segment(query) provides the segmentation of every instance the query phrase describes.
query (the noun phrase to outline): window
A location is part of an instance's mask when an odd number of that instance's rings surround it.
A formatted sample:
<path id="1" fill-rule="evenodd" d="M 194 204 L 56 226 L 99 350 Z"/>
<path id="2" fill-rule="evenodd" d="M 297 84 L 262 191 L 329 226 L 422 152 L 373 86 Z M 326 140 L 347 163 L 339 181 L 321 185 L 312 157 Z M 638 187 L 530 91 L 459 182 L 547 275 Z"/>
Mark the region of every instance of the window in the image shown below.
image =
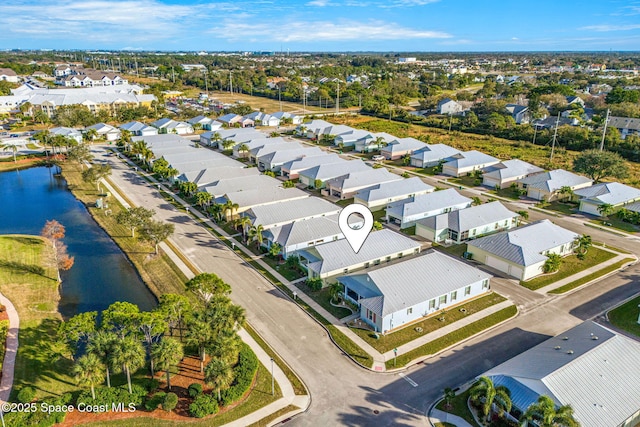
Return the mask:
<path id="1" fill-rule="evenodd" d="M 453 303 L 453 301 L 457 300 L 457 291 L 453 291 L 453 293 L 452 291 L 450 295 L 450 299 Z"/>
<path id="2" fill-rule="evenodd" d="M 390 262 L 391 260 L 391 256 L 387 256 L 386 258 L 386 262 Z"/>
<path id="3" fill-rule="evenodd" d="M 470 295 L 471 291 L 471 286 L 467 286 L 466 288 L 465 286 L 464 295 L 466 296 Z"/>
<path id="4" fill-rule="evenodd" d="M 470 232 L 472 232 L 472 236 L 475 236 L 476 234 L 476 230 L 474 229 Z"/>
<path id="5" fill-rule="evenodd" d="M 482 283 L 482 289 L 487 289 L 489 285 L 489 281 L 488 279 L 484 279 Z"/>
<path id="6" fill-rule="evenodd" d="M 442 295 L 444 296 L 439 297 L 439 305 L 443 305 L 447 303 L 447 295 Z"/>
<path id="7" fill-rule="evenodd" d="M 408 315 L 412 314 L 412 308 L 408 308 L 406 312 L 407 316 Z"/>
<path id="8" fill-rule="evenodd" d="M 403 253 L 398 253 L 398 258 L 402 258 L 403 257 Z"/>
<path id="9" fill-rule="evenodd" d="M 344 274 L 347 274 L 349 270 L 347 269 L 349 268 L 345 268 L 343 271 Z"/>
<path id="10" fill-rule="evenodd" d="M 435 309 L 435 303 L 436 303 L 435 299 L 433 299 L 429 301 L 429 309 L 431 310 Z"/>
<path id="11" fill-rule="evenodd" d="M 365 268 L 369 268 L 370 264 L 369 262 L 366 262 L 364 265 Z"/>

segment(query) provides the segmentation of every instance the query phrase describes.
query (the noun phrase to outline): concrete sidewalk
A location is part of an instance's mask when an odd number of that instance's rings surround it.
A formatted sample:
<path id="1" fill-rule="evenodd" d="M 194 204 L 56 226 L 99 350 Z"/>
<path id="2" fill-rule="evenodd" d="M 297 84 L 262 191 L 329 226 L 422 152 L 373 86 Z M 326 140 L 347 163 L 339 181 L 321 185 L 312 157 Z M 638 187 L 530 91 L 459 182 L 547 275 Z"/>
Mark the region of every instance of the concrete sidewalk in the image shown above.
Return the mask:
<path id="1" fill-rule="evenodd" d="M 448 413 L 434 408 L 429 414 L 428 417 L 432 424 L 445 422 L 453 424 L 457 427 L 472 427 L 472 425 L 462 418 L 453 414 Z"/>
<path id="2" fill-rule="evenodd" d="M 2 369 L 2 377 L 0 383 L 0 402 L 8 402 L 12 390 L 14 375 L 15 362 L 18 346 L 19 322 L 18 314 L 13 304 L 4 295 L 0 294 L 0 303 L 5 306 L 9 319 L 9 327 L 6 342 L 6 349 Z"/>

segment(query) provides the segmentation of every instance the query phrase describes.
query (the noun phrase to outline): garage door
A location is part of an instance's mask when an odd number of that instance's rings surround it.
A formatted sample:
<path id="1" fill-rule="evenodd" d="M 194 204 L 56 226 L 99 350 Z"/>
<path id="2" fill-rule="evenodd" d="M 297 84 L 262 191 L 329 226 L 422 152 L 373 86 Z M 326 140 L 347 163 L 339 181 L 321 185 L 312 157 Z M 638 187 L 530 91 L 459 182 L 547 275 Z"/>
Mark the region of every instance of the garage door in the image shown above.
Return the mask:
<path id="1" fill-rule="evenodd" d="M 509 264 L 506 262 L 497 258 L 491 256 L 487 256 L 486 259 L 486 265 L 487 265 L 505 273 L 509 274 Z"/>
<path id="2" fill-rule="evenodd" d="M 523 270 L 522 268 L 511 265 L 510 266 L 510 270 L 509 274 L 514 277 L 520 280 L 522 280 L 523 274 Z"/>

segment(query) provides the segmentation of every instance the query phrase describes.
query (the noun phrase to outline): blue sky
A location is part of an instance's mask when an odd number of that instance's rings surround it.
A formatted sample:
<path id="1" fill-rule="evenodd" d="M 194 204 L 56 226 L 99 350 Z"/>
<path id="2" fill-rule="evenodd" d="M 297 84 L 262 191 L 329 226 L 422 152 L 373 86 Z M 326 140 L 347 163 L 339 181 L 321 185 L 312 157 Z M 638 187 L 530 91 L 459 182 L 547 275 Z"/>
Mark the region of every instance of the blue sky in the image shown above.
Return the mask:
<path id="1" fill-rule="evenodd" d="M 265 0 L 243 1 L 168 0 L 5 0 L 0 5 L 0 48 L 168 50 L 249 51 L 398 51 L 483 51 L 640 50 L 640 1 L 592 0 L 539 0 L 524 2 L 468 0 Z"/>

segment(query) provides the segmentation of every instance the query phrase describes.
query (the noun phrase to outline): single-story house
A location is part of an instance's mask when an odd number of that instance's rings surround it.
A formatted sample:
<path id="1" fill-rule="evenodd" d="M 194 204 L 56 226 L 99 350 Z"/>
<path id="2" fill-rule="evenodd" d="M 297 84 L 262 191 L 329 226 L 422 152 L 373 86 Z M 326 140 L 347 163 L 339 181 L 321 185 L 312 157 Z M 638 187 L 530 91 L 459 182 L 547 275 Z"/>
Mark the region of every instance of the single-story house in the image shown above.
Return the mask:
<path id="1" fill-rule="evenodd" d="M 437 243 L 443 242 L 459 244 L 467 240 L 504 230 L 508 230 L 517 226 L 519 215 L 509 210 L 499 202 L 493 202 L 454 211 L 422 219 L 416 223 L 416 234 Z"/>
<path id="2" fill-rule="evenodd" d="M 237 114 L 232 113 L 228 113 L 230 114 L 227 114 L 217 118 L 216 120 L 229 127 L 231 127 L 236 123 L 240 122 L 243 118 L 243 117 Z"/>
<path id="3" fill-rule="evenodd" d="M 320 188 L 324 188 L 325 182 L 331 179 L 348 174 L 352 172 L 371 170 L 371 168 L 362 161 L 358 160 L 354 160 L 350 161 L 343 161 L 335 163 L 326 164 L 322 164 L 302 170 L 298 171 L 299 182 L 311 188 L 316 188 L 316 180 L 320 181 Z"/>
<path id="4" fill-rule="evenodd" d="M 542 267 L 547 259 L 547 254 L 552 253 L 565 256 L 573 253 L 576 239 L 579 235 L 556 225 L 548 220 L 541 220 L 521 227 L 467 242 L 467 250 L 471 255 L 472 259 L 494 268 L 520 280 L 527 280 L 543 273 Z"/>
<path id="5" fill-rule="evenodd" d="M 569 105 L 575 104 L 579 105 L 584 108 L 585 107 L 585 103 L 583 99 L 577 96 L 567 96 L 566 98 L 568 106 Z"/>
<path id="6" fill-rule="evenodd" d="M 503 161 L 485 169 L 483 173 L 483 185 L 492 188 L 499 188 L 503 189 L 509 187 L 518 180 L 538 173 L 544 172 L 544 169 L 518 159 L 513 159 L 511 160 Z"/>
<path id="7" fill-rule="evenodd" d="M 201 129 L 208 131 L 214 131 L 219 129 L 222 127 L 222 123 L 216 121 L 208 117 L 201 115 L 195 117 L 188 120 L 187 122 L 193 126 L 200 125 Z"/>
<path id="8" fill-rule="evenodd" d="M 288 112 L 279 111 L 272 114 L 273 117 L 277 118 L 280 122 L 281 123 L 284 121 L 288 121 L 290 120 L 292 125 L 298 125 L 302 123 L 303 121 L 303 116 L 298 116 Z"/>
<path id="9" fill-rule="evenodd" d="M 324 129 L 333 125 L 325 120 L 316 119 L 309 122 L 301 123 L 296 127 L 295 132 L 297 135 L 313 139 Z"/>
<path id="10" fill-rule="evenodd" d="M 260 175 L 254 176 L 248 175 L 228 178 L 224 177 L 217 180 L 204 187 L 204 191 L 206 191 L 213 195 L 215 199 L 222 197 L 226 194 L 244 191 L 248 191 L 257 189 L 265 191 L 265 192 L 272 188 L 279 187 L 281 183 L 279 180 L 266 175 Z"/>
<path id="11" fill-rule="evenodd" d="M 582 427 L 601 427 L 605 426 L 632 427 L 640 423 L 640 370 L 637 362 L 640 358 L 640 346 L 639 342 L 593 321 L 588 320 L 517 355 L 483 374 L 493 381 L 494 386 L 504 386 L 509 389 L 513 406 L 523 413 L 542 395 L 549 396 L 557 406 L 571 405 L 575 418 Z"/>
<path id="12" fill-rule="evenodd" d="M 354 203 L 363 204 L 373 211 L 384 209 L 388 204 L 413 197 L 419 195 L 433 192 L 435 188 L 432 186 L 423 182 L 419 177 L 412 177 L 410 178 L 382 183 L 373 187 L 361 190 L 356 193 L 354 197 Z"/>
<path id="13" fill-rule="evenodd" d="M 512 116 L 516 123 L 516 124 L 520 124 L 529 123 L 531 116 L 530 112 L 528 107 L 516 104 L 507 104 L 505 108 L 506 108 L 507 112 Z"/>
<path id="14" fill-rule="evenodd" d="M 145 124 L 137 121 L 133 121 L 121 125 L 118 127 L 122 130 L 127 130 L 134 136 L 149 136 L 158 134 L 158 129 L 154 127 Z"/>
<path id="15" fill-rule="evenodd" d="M 401 176 L 390 172 L 387 169 L 381 168 L 379 169 L 372 169 L 354 172 L 326 181 L 325 186 L 331 196 L 339 197 L 342 200 L 354 197 L 357 191 L 369 188 L 385 183 L 396 181 L 404 180 Z"/>
<path id="16" fill-rule="evenodd" d="M 338 282 L 343 285 L 345 298 L 357 304 L 360 310 L 360 318 L 378 332 L 385 333 L 420 320 L 429 315 L 485 294 L 489 292 L 491 276 L 479 269 L 437 251 L 430 251 L 420 256 L 363 273 L 337 277 Z"/>
<path id="17" fill-rule="evenodd" d="M 288 151 L 292 150 L 297 151 L 304 147 L 296 142 L 290 142 L 283 140 L 279 142 L 262 144 L 262 145 L 249 149 L 248 153 L 248 157 L 251 162 L 258 164 L 258 159 L 268 154 L 278 151 Z M 274 140 L 282 138 L 267 138 L 267 140 L 273 139 Z"/>
<path id="18" fill-rule="evenodd" d="M 306 198 L 286 201 L 268 205 L 257 206 L 243 213 L 243 216 L 248 216 L 251 220 L 251 225 L 262 225 L 264 230 L 290 223 L 296 221 L 318 217 L 336 215 L 342 209 L 336 205 L 318 197 L 310 197 Z"/>
<path id="19" fill-rule="evenodd" d="M 150 123 L 150 125 L 158 129 L 158 133 L 163 134 L 170 134 L 170 133 L 182 135 L 187 134 L 193 134 L 194 132 L 193 128 L 190 124 L 186 122 L 176 121 L 172 119 L 167 118 L 163 118 Z"/>
<path id="20" fill-rule="evenodd" d="M 620 133 L 621 138 L 624 139 L 629 135 L 638 135 L 640 132 L 640 118 L 636 118 L 618 117 L 613 116 L 609 118 L 609 126 L 617 129 Z"/>
<path id="21" fill-rule="evenodd" d="M 449 98 L 442 99 L 437 105 L 436 110 L 438 114 L 450 115 L 454 115 L 462 112 L 463 108 L 461 104 Z"/>
<path id="22" fill-rule="evenodd" d="M 222 145 L 226 142 L 233 141 L 232 149 L 232 153 L 233 157 L 240 158 L 249 158 L 253 149 L 254 154 L 260 148 L 262 148 L 268 145 L 274 145 L 281 144 L 286 142 L 280 138 L 267 138 L 263 136 L 262 137 L 253 139 L 243 142 L 236 142 L 235 140 L 229 139 L 223 142 Z"/>
<path id="23" fill-rule="evenodd" d="M 264 245 L 270 248 L 274 243 L 278 243 L 281 248 L 281 254 L 285 260 L 289 256 L 296 253 L 296 251 L 340 239 L 344 239 L 344 235 L 340 229 L 337 215 L 324 216 L 296 221 L 279 226 L 273 227 L 263 233 L 264 241 Z"/>
<path id="24" fill-rule="evenodd" d="M 56 127 L 50 129 L 49 132 L 51 136 L 60 135 L 70 139 L 74 140 L 79 143 L 83 142 L 83 137 L 82 132 L 78 130 L 73 128 L 65 127 Z"/>
<path id="25" fill-rule="evenodd" d="M 407 228 L 415 225 L 417 221 L 428 217 L 437 215 L 459 209 L 464 209 L 471 206 L 472 200 L 463 196 L 454 189 L 450 188 L 445 190 L 424 194 L 417 195 L 409 199 L 394 202 L 388 205 L 386 211 L 386 216 L 388 221 L 399 225 L 401 229 Z"/>
<path id="26" fill-rule="evenodd" d="M 278 173 L 283 164 L 295 160 L 310 156 L 319 155 L 325 153 L 318 147 L 301 147 L 299 148 L 283 150 L 277 149 L 273 151 L 257 157 L 256 162 L 257 165 L 260 170 L 270 170 Z"/>
<path id="27" fill-rule="evenodd" d="M 272 127 L 279 126 L 280 122 L 278 118 L 268 114 L 259 111 L 255 111 L 251 113 L 244 116 L 245 120 L 246 119 L 252 120 L 256 125 L 263 126 L 267 126 Z"/>
<path id="28" fill-rule="evenodd" d="M 348 241 L 344 239 L 340 239 L 321 244 L 302 250 L 298 251 L 302 266 L 307 270 L 309 278 L 318 278 L 325 279 L 388 262 L 392 260 L 420 253 L 421 247 L 420 243 L 404 235 L 388 229 L 384 229 L 377 231 L 371 232 L 358 252 L 354 252 Z"/>
<path id="29" fill-rule="evenodd" d="M 91 129 L 95 129 L 99 138 L 103 138 L 108 141 L 113 141 L 117 140 L 120 136 L 121 132 L 120 130 L 110 125 L 103 123 L 99 123 L 85 128 L 85 132 Z"/>
<path id="30" fill-rule="evenodd" d="M 429 145 L 413 153 L 410 158 L 410 165 L 415 167 L 422 168 L 437 166 L 438 164 L 452 160 L 454 156 L 460 154 L 461 151 L 452 147 L 442 144 L 432 144 L 434 145 Z"/>
<path id="31" fill-rule="evenodd" d="M 224 141 L 232 141 L 238 144 L 247 142 L 256 139 L 266 139 L 266 135 L 263 133 L 258 131 L 254 128 L 242 128 L 224 129 L 220 128 L 220 129 L 203 133 L 200 137 L 202 143 L 206 145 L 214 146 L 220 149 L 224 149 L 219 142 Z"/>
<path id="32" fill-rule="evenodd" d="M 640 215 L 640 202 L 635 202 L 624 206 L 624 208 L 632 212 L 639 213 Z"/>
<path id="33" fill-rule="evenodd" d="M 615 182 L 610 183 L 601 183 L 574 191 L 574 194 L 579 197 L 579 211 L 600 216 L 599 207 L 604 204 L 608 204 L 616 208 L 624 207 L 626 205 L 640 200 L 640 189 L 639 189 Z"/>
<path id="34" fill-rule="evenodd" d="M 364 130 L 351 128 L 351 129 L 345 132 L 335 136 L 334 141 L 334 145 L 338 146 L 341 145 L 346 146 L 344 147 L 355 146 L 359 142 L 361 147 L 365 147 L 369 145 L 376 138 L 375 133 Z"/>
<path id="35" fill-rule="evenodd" d="M 11 69 L 7 68 L 0 68 L 0 81 L 5 81 L 14 83 L 18 83 L 18 77 L 15 71 Z"/>
<path id="36" fill-rule="evenodd" d="M 289 161 L 283 164 L 280 168 L 281 175 L 290 179 L 297 179 L 299 171 L 303 170 L 323 164 L 339 163 L 345 161 L 336 154 L 334 152 L 329 154 L 323 154 L 315 156 L 309 156 L 294 160 Z"/>
<path id="37" fill-rule="evenodd" d="M 223 204 L 229 201 L 239 206 L 235 211 L 235 215 L 256 207 L 278 203 L 291 200 L 304 199 L 310 197 L 308 193 L 296 188 L 284 188 L 280 186 L 268 186 L 263 188 L 258 188 L 244 189 L 232 192 L 227 192 L 221 197 L 216 198 L 216 203 Z"/>
<path id="38" fill-rule="evenodd" d="M 481 152 L 474 150 L 472 150 L 454 155 L 451 160 L 443 164 L 442 174 L 457 177 L 465 175 L 476 170 L 481 170 L 485 168 L 496 164 L 500 162 L 500 160 Z"/>
<path id="39" fill-rule="evenodd" d="M 187 182 L 193 182 L 197 184 L 199 188 L 213 185 L 221 179 L 231 179 L 250 176 L 255 177 L 260 175 L 260 172 L 255 168 L 231 167 L 226 167 L 208 168 L 208 169 L 188 171 L 181 174 L 176 177 L 176 180 Z"/>
<path id="40" fill-rule="evenodd" d="M 395 160 L 411 154 L 427 147 L 427 144 L 414 138 L 407 137 L 409 138 L 404 138 L 394 139 L 381 149 L 381 153 L 387 160 Z"/>
<path id="41" fill-rule="evenodd" d="M 517 181 L 519 188 L 527 190 L 527 196 L 534 199 L 550 201 L 558 195 L 558 191 L 564 187 L 568 187 L 575 191 L 592 185 L 593 181 L 590 179 L 561 169 L 557 169 L 523 178 Z"/>

